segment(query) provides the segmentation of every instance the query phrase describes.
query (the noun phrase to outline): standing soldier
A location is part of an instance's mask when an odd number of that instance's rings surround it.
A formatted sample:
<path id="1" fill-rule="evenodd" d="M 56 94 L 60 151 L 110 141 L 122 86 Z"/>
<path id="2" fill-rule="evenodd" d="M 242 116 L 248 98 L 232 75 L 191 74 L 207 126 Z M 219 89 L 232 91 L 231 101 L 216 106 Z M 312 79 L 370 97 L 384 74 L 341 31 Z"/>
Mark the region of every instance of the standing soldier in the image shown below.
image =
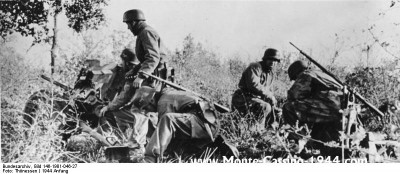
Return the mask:
<path id="1" fill-rule="evenodd" d="M 339 84 L 330 76 L 320 71 L 314 70 L 308 68 L 306 62 L 298 60 L 292 63 L 288 69 L 288 74 L 290 79 L 295 81 L 291 88 L 289 89 L 287 97 L 288 101 L 283 105 L 283 118 L 285 122 L 291 125 L 295 125 L 297 121 L 301 124 L 306 124 L 312 128 L 312 137 L 323 141 L 339 140 L 339 130 L 341 130 L 341 123 L 340 125 L 341 115 L 339 111 L 341 108 L 341 97 L 343 93 Z"/>
<path id="2" fill-rule="evenodd" d="M 239 89 L 234 92 L 232 99 L 232 108 L 237 110 L 243 115 L 251 113 L 256 118 L 254 118 L 257 122 L 256 128 L 259 130 L 263 130 L 265 126 L 266 117 L 270 114 L 273 108 L 277 102 L 271 89 L 273 81 L 273 75 L 272 68 L 275 62 L 280 62 L 280 58 L 279 53 L 276 49 L 268 48 L 265 52 L 262 61 L 251 63 L 246 69 L 243 73 L 239 83 Z"/>
<path id="3" fill-rule="evenodd" d="M 132 35 L 137 36 L 135 49 L 137 57 L 141 64 L 139 65 L 141 66 L 139 70 L 150 74 L 154 73 L 156 76 L 160 76 L 165 79 L 161 74 L 160 70 L 166 68 L 165 62 L 166 54 L 166 50 L 158 33 L 151 27 L 146 24 L 144 14 L 141 10 L 136 9 L 132 9 L 125 12 L 123 16 L 123 22 L 127 23 L 128 29 L 134 34 Z M 144 74 L 140 73 L 136 77 L 133 82 L 133 87 L 138 88 L 143 85 L 152 87 L 157 89 L 158 91 L 161 90 L 161 83 L 150 78 Z"/>

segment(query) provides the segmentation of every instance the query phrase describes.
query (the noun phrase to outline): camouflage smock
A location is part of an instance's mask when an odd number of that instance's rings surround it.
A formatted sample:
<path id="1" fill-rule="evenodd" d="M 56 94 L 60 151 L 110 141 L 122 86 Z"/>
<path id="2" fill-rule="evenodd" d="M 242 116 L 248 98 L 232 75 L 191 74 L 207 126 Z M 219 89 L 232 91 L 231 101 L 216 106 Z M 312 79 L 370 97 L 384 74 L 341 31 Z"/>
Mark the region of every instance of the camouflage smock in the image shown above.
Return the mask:
<path id="1" fill-rule="evenodd" d="M 289 89 L 287 98 L 289 103 L 286 103 L 293 106 L 289 107 L 297 111 L 303 116 L 300 117 L 308 117 L 307 120 L 314 122 L 323 122 L 329 120 L 336 120 L 340 118 L 340 114 L 339 112 L 341 105 L 341 100 L 342 92 L 339 84 L 331 77 L 324 73 L 320 71 L 314 70 L 306 70 L 300 74 L 296 80 L 291 88 Z"/>

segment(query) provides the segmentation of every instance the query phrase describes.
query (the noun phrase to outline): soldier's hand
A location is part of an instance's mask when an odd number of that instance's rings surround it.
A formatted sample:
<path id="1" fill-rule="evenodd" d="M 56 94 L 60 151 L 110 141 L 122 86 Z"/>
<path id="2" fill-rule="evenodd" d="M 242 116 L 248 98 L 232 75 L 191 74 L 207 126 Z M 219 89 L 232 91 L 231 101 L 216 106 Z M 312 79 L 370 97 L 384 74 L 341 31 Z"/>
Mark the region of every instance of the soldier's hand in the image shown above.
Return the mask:
<path id="1" fill-rule="evenodd" d="M 105 114 L 108 110 L 108 107 L 106 106 L 104 106 L 100 111 L 99 115 L 98 115 L 100 118 L 105 116 Z"/>
<path id="2" fill-rule="evenodd" d="M 133 87 L 136 88 L 140 88 L 143 81 L 143 79 L 138 77 L 134 80 L 133 85 Z"/>
<path id="3" fill-rule="evenodd" d="M 125 75 L 125 80 L 133 80 L 135 78 L 135 74 L 133 70 L 128 71 Z"/>

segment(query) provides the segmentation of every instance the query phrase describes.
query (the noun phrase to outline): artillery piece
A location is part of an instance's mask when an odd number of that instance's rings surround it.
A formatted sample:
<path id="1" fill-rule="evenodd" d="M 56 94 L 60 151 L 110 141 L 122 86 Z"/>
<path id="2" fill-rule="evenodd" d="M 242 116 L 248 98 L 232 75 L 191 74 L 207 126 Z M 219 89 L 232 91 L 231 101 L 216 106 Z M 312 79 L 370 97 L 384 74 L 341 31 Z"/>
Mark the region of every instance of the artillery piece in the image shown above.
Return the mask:
<path id="1" fill-rule="evenodd" d="M 59 82 L 53 80 L 41 74 L 41 78 L 61 88 L 63 92 L 59 93 L 52 93 L 48 90 L 41 90 L 31 95 L 26 104 L 24 110 L 24 121 L 25 125 L 30 126 L 34 124 L 40 124 L 40 120 L 47 119 L 56 121 L 60 123 L 58 129 L 59 133 L 66 142 L 72 135 L 77 135 L 83 132 L 87 133 L 91 136 L 100 141 L 103 146 L 112 146 L 117 140 L 111 140 L 102 135 L 102 131 L 109 131 L 116 127 L 114 118 L 99 119 L 96 115 L 102 106 L 106 104 L 114 98 L 119 90 L 118 88 L 122 88 L 120 84 L 124 84 L 121 81 L 125 80 L 123 74 L 123 68 L 114 63 L 101 66 L 99 60 L 87 60 L 84 67 L 80 71 L 73 87 L 69 87 Z M 51 109 L 50 113 L 41 113 L 43 105 Z"/>

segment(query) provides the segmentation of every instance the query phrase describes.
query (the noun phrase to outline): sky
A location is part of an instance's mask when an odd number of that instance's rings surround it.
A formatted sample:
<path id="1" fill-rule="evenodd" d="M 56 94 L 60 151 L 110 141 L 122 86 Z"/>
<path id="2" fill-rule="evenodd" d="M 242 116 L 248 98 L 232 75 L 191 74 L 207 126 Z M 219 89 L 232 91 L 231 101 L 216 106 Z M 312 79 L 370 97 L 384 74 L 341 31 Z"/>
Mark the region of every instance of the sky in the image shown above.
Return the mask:
<path id="1" fill-rule="evenodd" d="M 380 29 L 386 32 L 384 37 L 389 38 L 398 33 L 391 22 L 400 16 L 400 9 L 393 10 L 384 17 L 377 14 L 389 8 L 390 1 L 375 0 L 363 1 L 328 1 L 324 0 L 314 1 L 244 1 L 220 0 L 216 1 L 206 0 L 159 0 L 155 1 L 143 0 L 112 0 L 106 8 L 106 16 L 109 30 L 128 30 L 126 25 L 122 21 L 123 12 L 130 9 L 141 9 L 144 13 L 148 24 L 157 30 L 168 49 L 173 51 L 177 48 L 182 48 L 182 43 L 185 37 L 190 34 L 198 42 L 202 43 L 205 48 L 212 50 L 223 60 L 236 56 L 251 60 L 260 59 L 266 47 L 273 47 L 281 50 L 296 51 L 288 42 L 292 42 L 305 51 L 323 61 L 332 57 L 334 48 L 342 48 L 339 62 L 347 64 L 355 64 L 362 61 L 354 50 L 348 50 L 349 45 L 344 46 L 335 42 L 335 33 L 341 39 L 352 44 L 362 43 L 368 36 L 368 32 L 361 32 L 374 24 L 379 24 Z M 370 55 L 379 55 L 376 60 L 371 60 L 371 64 L 380 62 L 382 57 L 390 57 L 378 49 Z M 40 53 L 39 49 L 32 49 L 27 57 Z"/>
<path id="2" fill-rule="evenodd" d="M 141 9 L 145 14 L 148 24 L 154 27 L 160 34 L 168 48 L 173 49 L 180 47 L 185 36 L 191 34 L 195 40 L 201 42 L 208 48 L 214 50 L 223 57 L 229 57 L 233 55 L 238 55 L 242 57 L 259 58 L 267 47 L 273 47 L 288 50 L 293 49 L 288 42 L 292 42 L 301 48 L 323 51 L 335 44 L 335 32 L 344 37 L 359 34 L 379 19 L 378 13 L 389 7 L 388 1 L 264 1 L 193 1 L 145 1 L 125 0 L 123 1 L 113 1 L 107 9 L 107 13 L 110 18 L 110 25 L 118 29 L 123 29 L 127 26 L 121 22 L 123 12 L 133 8 Z"/>

